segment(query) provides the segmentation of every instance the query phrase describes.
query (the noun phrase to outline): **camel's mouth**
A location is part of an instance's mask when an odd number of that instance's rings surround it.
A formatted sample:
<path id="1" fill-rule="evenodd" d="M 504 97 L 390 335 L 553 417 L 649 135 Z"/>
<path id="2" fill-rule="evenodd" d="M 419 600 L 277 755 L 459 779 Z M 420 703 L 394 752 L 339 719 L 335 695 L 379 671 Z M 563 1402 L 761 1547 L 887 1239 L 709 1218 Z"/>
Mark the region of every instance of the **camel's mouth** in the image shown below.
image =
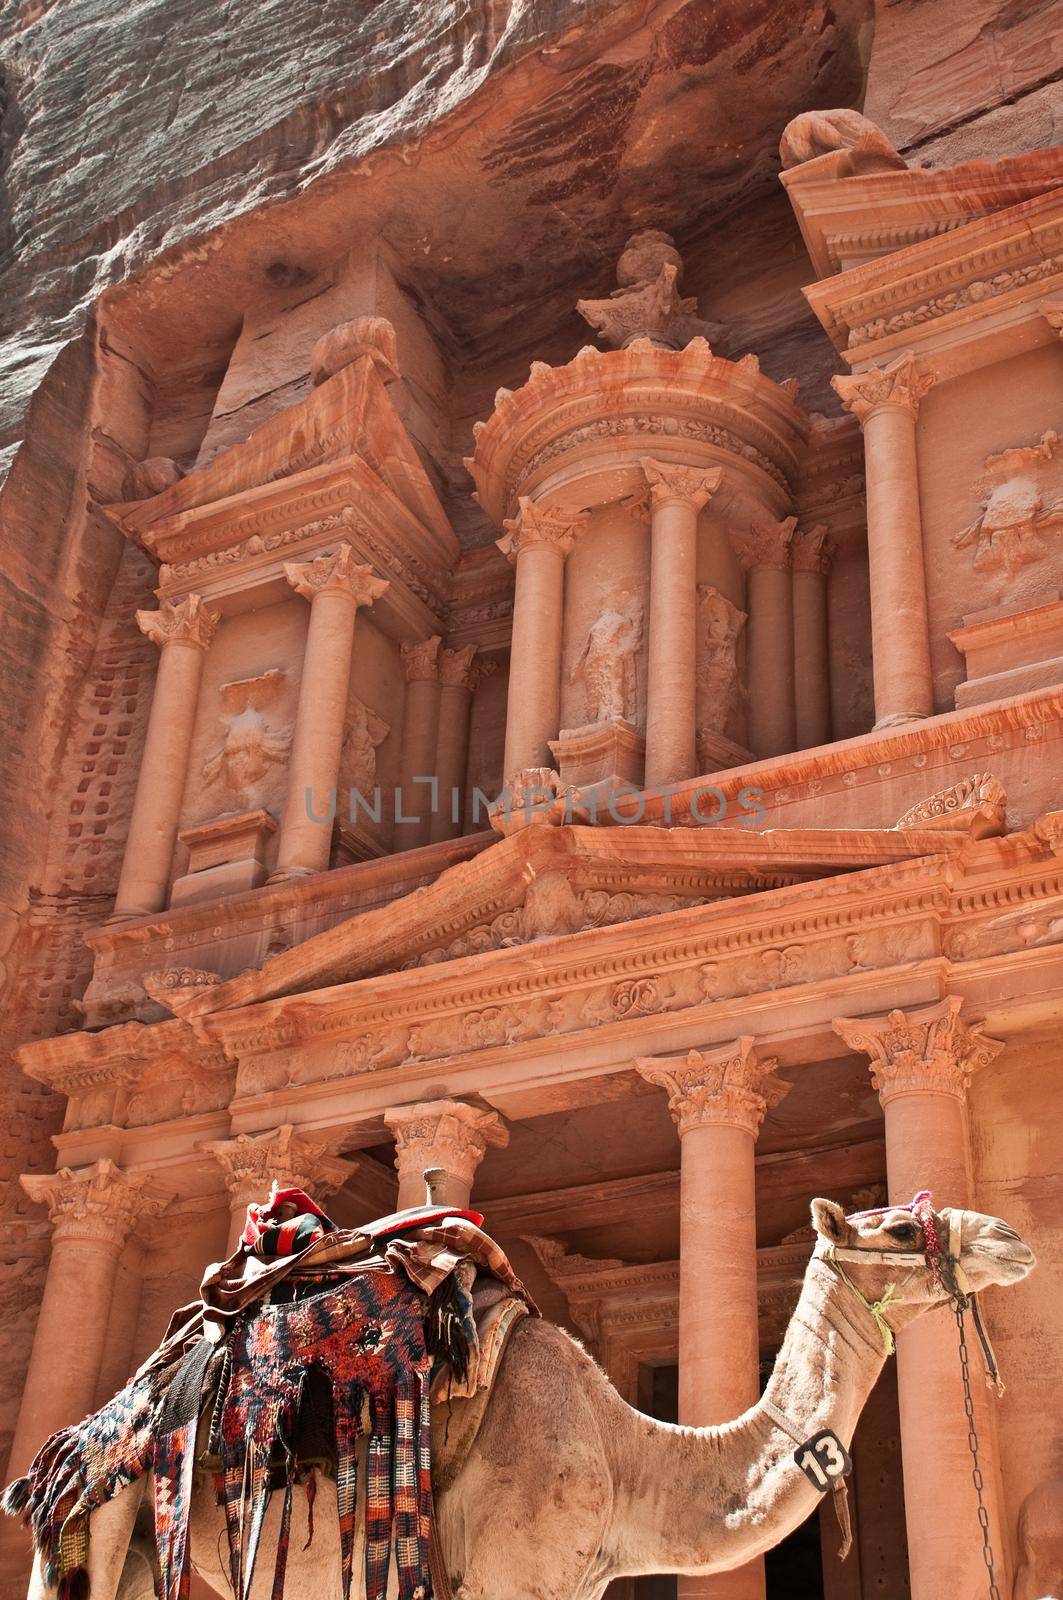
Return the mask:
<path id="1" fill-rule="evenodd" d="M 1036 1256 L 1031 1248 L 1020 1241 L 1009 1241 L 1006 1253 L 998 1246 L 972 1246 L 973 1252 L 982 1257 L 987 1268 L 991 1270 L 997 1283 L 1009 1285 L 1020 1281 L 1028 1275 L 1036 1265 Z"/>

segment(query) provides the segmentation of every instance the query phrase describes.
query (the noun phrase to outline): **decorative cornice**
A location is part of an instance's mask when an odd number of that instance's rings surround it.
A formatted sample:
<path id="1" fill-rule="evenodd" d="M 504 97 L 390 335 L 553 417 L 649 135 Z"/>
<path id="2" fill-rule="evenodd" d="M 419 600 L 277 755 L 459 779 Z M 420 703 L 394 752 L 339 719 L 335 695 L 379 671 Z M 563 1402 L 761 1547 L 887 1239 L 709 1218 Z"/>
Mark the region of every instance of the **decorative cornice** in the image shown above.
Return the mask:
<path id="1" fill-rule="evenodd" d="M 284 563 L 285 577 L 296 593 L 311 602 L 321 594 L 338 594 L 351 599 L 356 607 L 369 606 L 390 588 L 389 581 L 375 577 L 372 566 L 357 564 L 352 547 L 344 541 L 334 551 L 319 556 L 306 563 Z"/>
<path id="2" fill-rule="evenodd" d="M 571 550 L 576 534 L 588 521 L 587 511 L 569 511 L 535 502 L 528 497 L 519 497 L 519 515 L 503 521 L 504 537 L 496 542 L 497 546 L 509 560 L 516 562 L 524 549 L 530 545 L 544 544 L 555 549 L 565 558 Z"/>
<path id="3" fill-rule="evenodd" d="M 104 1242 L 119 1250 L 123 1247 L 141 1218 L 158 1215 L 168 1203 L 168 1197 L 150 1187 L 148 1173 L 125 1173 L 107 1158 L 87 1167 L 74 1170 L 66 1167 L 52 1174 L 22 1176 L 19 1183 L 32 1201 L 47 1205 L 56 1240 L 70 1240 Z M 70 1307 L 71 1316 L 76 1316 L 76 1307 Z"/>
<path id="4" fill-rule="evenodd" d="M 407 683 L 428 682 L 437 682 L 439 675 L 439 652 L 442 641 L 440 636 L 433 636 L 425 640 L 413 643 L 404 641 L 400 646 L 401 666 L 404 679 Z"/>
<path id="5" fill-rule="evenodd" d="M 973 1072 L 990 1064 L 1003 1049 L 1004 1043 L 984 1036 L 980 1024 L 968 1025 L 961 1021 L 962 997 L 951 996 L 934 1005 L 906 1012 L 897 1009 L 884 1016 L 848 1019 L 835 1018 L 832 1027 L 851 1049 L 862 1051 L 871 1058 L 872 1081 L 884 1106 L 900 1095 L 927 1092 L 965 1098 Z"/>
<path id="6" fill-rule="evenodd" d="M 826 524 L 819 524 L 806 531 L 796 533 L 791 546 L 791 557 L 792 567 L 795 572 L 808 572 L 825 575 L 829 572 L 834 551 Z"/>
<path id="7" fill-rule="evenodd" d="M 383 1117 L 395 1140 L 395 1158 L 400 1177 L 409 1176 L 419 1179 L 424 1171 L 436 1167 L 470 1186 L 488 1147 L 503 1148 L 509 1144 L 509 1132 L 498 1113 L 456 1101 L 441 1100 L 413 1104 L 387 1110 Z"/>
<path id="8" fill-rule="evenodd" d="M 790 567 L 791 551 L 798 519 L 792 516 L 780 521 L 765 520 L 753 523 L 745 536 L 739 539 L 739 557 L 746 569 L 775 569 L 786 570 Z"/>
<path id="9" fill-rule="evenodd" d="M 791 1086 L 774 1077 L 779 1062 L 774 1058 L 760 1060 L 752 1037 L 743 1037 L 733 1042 L 704 1051 L 690 1050 L 686 1056 L 640 1058 L 634 1064 L 645 1080 L 667 1091 L 669 1108 L 681 1137 L 692 1129 L 710 1126 L 738 1127 L 755 1138 L 767 1110 L 779 1104 Z"/>
<path id="10" fill-rule="evenodd" d="M 221 615 L 219 611 L 207 605 L 199 594 L 189 594 L 178 602 L 164 600 L 157 611 L 140 610 L 136 611 L 136 621 L 141 632 L 153 643 L 161 649 L 170 644 L 186 644 L 206 652 L 212 642 Z"/>
<path id="11" fill-rule="evenodd" d="M 694 511 L 700 511 L 719 488 L 723 477 L 723 468 L 706 470 L 643 458 L 640 464 L 648 482 L 652 510 L 658 510 L 673 502 L 694 506 Z"/>
<path id="12" fill-rule="evenodd" d="M 870 416 L 883 407 L 892 406 L 904 408 L 915 419 L 921 401 L 936 381 L 932 374 L 920 373 L 914 353 L 906 351 L 887 367 L 872 367 L 858 373 L 832 377 L 831 383 L 846 410 L 851 411 L 863 428 Z"/>
<path id="13" fill-rule="evenodd" d="M 205 1142 L 199 1148 L 219 1161 L 234 1207 L 267 1198 L 272 1183 L 276 1181 L 283 1186 L 300 1188 L 319 1200 L 341 1188 L 356 1170 L 356 1163 L 340 1159 L 332 1153 L 332 1141 L 315 1139 L 286 1124 L 258 1136 L 242 1134 L 231 1139 Z"/>

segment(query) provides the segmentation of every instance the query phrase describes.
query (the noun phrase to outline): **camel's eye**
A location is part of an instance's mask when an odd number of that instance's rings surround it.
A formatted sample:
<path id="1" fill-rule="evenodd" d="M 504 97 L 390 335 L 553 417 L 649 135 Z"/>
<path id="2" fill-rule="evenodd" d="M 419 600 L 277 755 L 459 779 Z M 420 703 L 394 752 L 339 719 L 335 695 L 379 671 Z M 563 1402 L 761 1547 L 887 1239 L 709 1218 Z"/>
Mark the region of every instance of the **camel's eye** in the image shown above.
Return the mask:
<path id="1" fill-rule="evenodd" d="M 915 1241 L 918 1235 L 918 1230 L 915 1222 L 900 1222 L 888 1226 L 885 1230 L 890 1237 L 901 1243 L 911 1243 Z"/>

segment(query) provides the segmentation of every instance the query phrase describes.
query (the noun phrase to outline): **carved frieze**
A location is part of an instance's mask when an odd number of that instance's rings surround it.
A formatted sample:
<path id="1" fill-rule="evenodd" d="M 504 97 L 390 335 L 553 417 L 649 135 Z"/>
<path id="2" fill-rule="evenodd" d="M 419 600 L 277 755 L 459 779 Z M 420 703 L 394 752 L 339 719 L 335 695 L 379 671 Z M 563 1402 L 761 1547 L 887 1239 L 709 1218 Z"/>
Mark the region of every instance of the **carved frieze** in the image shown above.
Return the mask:
<path id="1" fill-rule="evenodd" d="M 962 827 L 973 824 L 977 812 L 984 812 L 984 822 L 992 824 L 992 828 L 983 828 L 977 836 L 983 836 L 990 831 L 1001 831 L 1006 809 L 1006 793 L 1001 783 L 989 773 L 972 775 L 930 796 L 906 812 L 896 823 L 897 829 L 936 827 L 951 824 Z"/>

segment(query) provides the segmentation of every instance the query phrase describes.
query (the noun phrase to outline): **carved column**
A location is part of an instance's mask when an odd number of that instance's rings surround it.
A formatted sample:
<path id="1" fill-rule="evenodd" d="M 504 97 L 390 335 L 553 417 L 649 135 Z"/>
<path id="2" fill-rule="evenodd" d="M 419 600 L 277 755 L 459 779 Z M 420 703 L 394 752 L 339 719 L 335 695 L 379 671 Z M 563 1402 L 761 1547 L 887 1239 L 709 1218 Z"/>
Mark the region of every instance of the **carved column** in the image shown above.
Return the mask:
<path id="1" fill-rule="evenodd" d="M 457 651 L 441 650 L 439 657 L 440 695 L 436 752 L 436 769 L 439 791 L 438 804 L 432 819 L 429 841 L 434 842 L 458 836 L 462 829 L 471 704 L 476 685 L 494 668 L 494 663 L 477 661 L 477 646 L 471 645 Z"/>
<path id="2" fill-rule="evenodd" d="M 755 1142 L 766 1111 L 780 1102 L 790 1086 L 777 1080 L 775 1059 L 760 1060 L 752 1039 L 745 1037 L 731 1043 L 679 1056 L 638 1060 L 637 1069 L 646 1080 L 665 1089 L 681 1143 L 679 1346 L 679 1421 L 692 1427 L 716 1424 L 735 1418 L 758 1399 L 759 1386 L 755 1173 Z M 760 1600 L 764 1593 L 763 1563 L 759 1560 L 731 1573 L 708 1578 L 679 1578 L 679 1594 L 686 1600 Z"/>
<path id="3" fill-rule="evenodd" d="M 586 522 L 586 512 L 572 512 L 534 503 L 530 498 L 520 497 L 518 516 L 504 522 L 504 537 L 497 542 L 500 550 L 516 565 L 516 572 L 503 779 L 507 786 L 524 770 L 553 766 L 549 742 L 559 734 L 560 690 L 564 589 L 564 564 L 579 527 Z"/>
<path id="4" fill-rule="evenodd" d="M 498 1113 L 450 1100 L 417 1103 L 385 1111 L 384 1119 L 395 1138 L 395 1158 L 399 1181 L 397 1208 L 404 1209 L 424 1204 L 426 1189 L 423 1173 L 430 1168 L 441 1169 L 445 1175 L 437 1191 L 440 1203 L 464 1209 L 469 1206 L 474 1175 L 489 1147 L 504 1148 L 509 1142 L 509 1133 Z"/>
<path id="5" fill-rule="evenodd" d="M 401 801 L 394 832 L 395 850 L 414 848 L 429 841 L 432 824 L 440 802 L 438 782 L 433 786 L 431 780 L 437 778 L 436 755 L 440 708 L 439 653 L 441 642 L 439 635 L 417 643 L 403 643 L 400 648 L 403 674 L 406 683 L 400 780 Z"/>
<path id="6" fill-rule="evenodd" d="M 708 471 L 645 459 L 640 463 L 650 486 L 651 518 L 651 550 L 647 684 L 645 787 L 659 787 L 697 775 L 696 735 L 697 551 L 698 514 L 721 483 L 722 468 Z"/>
<path id="7" fill-rule="evenodd" d="M 149 1186 L 147 1173 L 127 1174 L 105 1159 L 89 1167 L 21 1178 L 22 1187 L 34 1202 L 47 1204 L 53 1229 L 52 1251 L 12 1447 L 9 1473 L 12 1477 L 25 1470 L 36 1451 L 51 1433 L 89 1413 L 94 1403 L 119 1260 L 138 1219 L 161 1212 L 167 1199 Z"/>
<path id="8" fill-rule="evenodd" d="M 884 1111 L 889 1197 L 894 1203 L 906 1203 L 920 1189 L 931 1189 L 936 1208 L 971 1204 L 970 1158 L 967 1119 L 967 1091 L 972 1072 L 991 1063 L 1004 1046 L 960 1021 L 961 999 L 952 997 L 925 1008 L 860 1019 L 835 1019 L 833 1026 L 848 1046 L 870 1056 L 872 1077 Z M 932 1312 L 899 1334 L 897 1358 L 904 1490 L 913 1600 L 939 1600 L 942 1595 L 971 1596 L 984 1592 L 985 1578 L 968 1450 L 955 1329 L 951 1313 L 944 1309 Z M 1006 1553 L 996 1497 L 995 1443 L 983 1387 L 978 1379 L 979 1428 L 995 1549 L 1000 1561 Z"/>
<path id="9" fill-rule="evenodd" d="M 933 714 L 933 696 L 919 491 L 916 421 L 919 403 L 936 380 L 918 372 L 915 356 L 908 352 L 886 368 L 874 368 L 852 375 L 831 379 L 846 409 L 857 417 L 864 434 L 876 727 L 887 727 Z"/>
<path id="10" fill-rule="evenodd" d="M 219 1161 L 230 1198 L 229 1251 L 235 1250 L 244 1226 L 248 1204 L 265 1202 L 274 1180 L 284 1187 L 299 1187 L 319 1203 L 343 1186 L 356 1170 L 357 1163 L 340 1159 L 330 1152 L 328 1142 L 300 1132 L 290 1125 L 257 1135 L 239 1135 L 232 1139 L 205 1143 L 201 1148 Z"/>
<path id="11" fill-rule="evenodd" d="M 285 577 L 294 590 L 311 603 L 276 868 L 272 881 L 326 870 L 329 864 L 338 777 L 348 699 L 355 620 L 359 606 L 369 606 L 389 588 L 388 582 L 374 576 L 370 566 L 356 564 L 351 546 L 343 542 L 332 552 L 305 563 L 285 563 Z"/>
<path id="12" fill-rule="evenodd" d="M 828 633 L 827 582 L 832 552 L 825 524 L 795 535 L 792 546 L 795 713 L 795 748 L 802 751 L 826 743 L 831 739 L 830 673 Z"/>
<path id="13" fill-rule="evenodd" d="M 741 548 L 741 557 L 748 571 L 748 595 L 747 606 L 749 745 L 754 754 L 760 758 L 787 753 L 795 748 L 793 596 L 789 555 L 797 521 L 793 516 L 780 522 L 768 521 L 753 524 Z"/>
<path id="14" fill-rule="evenodd" d="M 152 914 L 165 908 L 199 694 L 204 656 L 213 638 L 220 613 L 206 605 L 199 595 L 189 595 L 179 602 L 163 602 L 157 612 L 137 611 L 138 628 L 160 649 L 160 659 L 128 836 L 113 914 L 116 919 Z"/>

